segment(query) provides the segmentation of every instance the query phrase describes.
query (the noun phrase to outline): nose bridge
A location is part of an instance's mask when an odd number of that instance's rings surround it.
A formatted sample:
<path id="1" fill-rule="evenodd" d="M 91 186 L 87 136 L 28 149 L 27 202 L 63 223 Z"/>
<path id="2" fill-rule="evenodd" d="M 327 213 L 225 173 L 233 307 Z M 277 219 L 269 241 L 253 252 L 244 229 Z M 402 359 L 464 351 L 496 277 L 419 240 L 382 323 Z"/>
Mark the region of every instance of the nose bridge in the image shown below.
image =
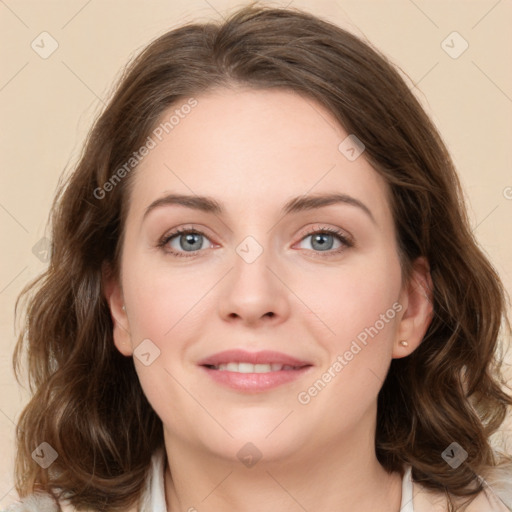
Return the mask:
<path id="1" fill-rule="evenodd" d="M 220 305 L 221 315 L 226 316 L 236 316 L 252 322 L 265 316 L 285 316 L 288 310 L 287 306 L 286 289 L 276 276 L 274 267 L 278 268 L 279 264 L 270 246 L 271 233 L 267 233 L 265 229 L 260 229 L 256 235 L 248 235 L 236 246 L 233 261 L 233 269 L 224 287 Z"/>
<path id="2" fill-rule="evenodd" d="M 270 248 L 270 236 L 261 231 L 256 235 L 248 235 L 235 247 L 236 257 L 234 260 L 234 269 L 233 284 L 240 284 L 247 287 L 246 293 L 263 293 L 274 287 L 272 282 L 275 278 L 269 268 L 278 263 L 276 262 L 272 263 L 272 251 Z"/>

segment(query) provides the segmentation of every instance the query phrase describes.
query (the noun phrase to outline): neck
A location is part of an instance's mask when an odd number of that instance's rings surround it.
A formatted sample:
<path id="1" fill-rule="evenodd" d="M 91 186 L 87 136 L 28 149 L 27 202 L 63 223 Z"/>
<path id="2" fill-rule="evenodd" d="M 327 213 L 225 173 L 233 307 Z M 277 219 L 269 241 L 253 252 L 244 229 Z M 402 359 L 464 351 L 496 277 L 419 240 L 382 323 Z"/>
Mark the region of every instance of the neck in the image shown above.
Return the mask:
<path id="1" fill-rule="evenodd" d="M 344 440 L 337 439 L 319 446 L 313 442 L 295 451 L 285 459 L 266 461 L 264 457 L 252 467 L 245 467 L 236 459 L 220 457 L 216 454 L 205 454 L 205 450 L 181 443 L 166 434 L 165 439 L 168 463 L 165 475 L 166 501 L 169 512 L 230 512 L 234 510 L 246 512 L 278 511 L 285 512 L 298 512 L 319 510 L 342 512 L 366 512 L 373 509 L 382 512 L 396 512 L 400 510 L 401 496 L 401 475 L 397 473 L 388 474 L 376 459 L 373 441 L 365 429 L 360 428 Z"/>

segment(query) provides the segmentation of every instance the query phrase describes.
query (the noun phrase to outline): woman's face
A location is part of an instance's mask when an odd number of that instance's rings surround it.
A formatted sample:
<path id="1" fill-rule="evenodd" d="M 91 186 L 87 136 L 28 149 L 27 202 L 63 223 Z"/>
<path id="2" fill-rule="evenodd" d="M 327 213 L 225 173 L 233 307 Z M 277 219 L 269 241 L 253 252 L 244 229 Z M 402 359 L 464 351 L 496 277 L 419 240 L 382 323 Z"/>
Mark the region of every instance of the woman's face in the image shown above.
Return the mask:
<path id="1" fill-rule="evenodd" d="M 193 108 L 180 108 L 187 100 L 170 108 L 162 118 L 164 124 L 175 113 L 174 121 L 150 134 L 149 151 L 134 173 L 121 260 L 121 284 L 109 289 L 116 347 L 124 354 L 133 356 L 143 390 L 163 422 L 167 439 L 234 460 L 252 447 L 249 442 L 269 460 L 318 449 L 333 443 L 374 432 L 377 399 L 392 358 L 408 355 L 420 341 L 427 324 L 414 317 L 419 306 L 402 280 L 393 221 L 384 180 L 372 169 L 361 150 L 322 106 L 293 92 L 243 89 L 219 89 L 196 97 Z M 400 347 L 398 340 L 408 338 L 409 348 Z"/>

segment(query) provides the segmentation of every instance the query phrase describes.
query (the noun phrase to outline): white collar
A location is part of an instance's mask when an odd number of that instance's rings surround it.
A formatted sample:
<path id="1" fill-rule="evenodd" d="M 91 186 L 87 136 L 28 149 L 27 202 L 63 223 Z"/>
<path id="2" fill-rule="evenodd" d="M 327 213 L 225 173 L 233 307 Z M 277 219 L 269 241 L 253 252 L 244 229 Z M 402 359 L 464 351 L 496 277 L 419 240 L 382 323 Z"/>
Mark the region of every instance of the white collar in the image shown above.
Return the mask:
<path id="1" fill-rule="evenodd" d="M 404 468 L 405 472 L 402 481 L 402 496 L 401 501 L 400 512 L 414 512 L 413 501 L 413 495 L 412 472 L 412 467 L 409 465 L 405 465 Z"/>
<path id="2" fill-rule="evenodd" d="M 150 471 L 146 485 L 146 489 L 141 501 L 140 512 L 167 512 L 165 497 L 165 492 L 164 479 L 166 458 L 164 449 L 162 448 L 154 453 L 151 460 L 151 466 Z"/>
<path id="3" fill-rule="evenodd" d="M 152 456 L 150 473 L 146 488 L 146 494 L 142 501 L 141 512 L 167 512 L 165 497 L 164 479 L 166 458 L 164 450 L 161 449 L 156 452 Z M 402 481 L 402 494 L 400 512 L 414 512 L 413 503 L 412 472 L 411 465 L 404 466 L 405 472 Z"/>

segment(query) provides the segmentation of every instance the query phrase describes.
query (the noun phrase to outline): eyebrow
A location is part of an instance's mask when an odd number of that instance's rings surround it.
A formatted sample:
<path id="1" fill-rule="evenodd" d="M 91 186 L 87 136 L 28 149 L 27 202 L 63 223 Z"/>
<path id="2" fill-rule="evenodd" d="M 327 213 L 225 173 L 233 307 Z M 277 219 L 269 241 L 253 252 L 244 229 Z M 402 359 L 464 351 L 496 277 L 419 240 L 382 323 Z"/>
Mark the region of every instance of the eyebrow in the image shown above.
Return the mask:
<path id="1" fill-rule="evenodd" d="M 370 209 L 361 201 L 349 195 L 340 193 L 331 193 L 327 194 L 317 194 L 305 196 L 299 196 L 292 199 L 287 202 L 282 209 L 282 214 L 286 215 L 300 212 L 313 210 L 335 204 L 345 204 L 356 207 L 365 212 L 375 225 L 376 223 L 375 219 Z M 143 216 L 143 221 L 152 210 L 163 206 L 178 205 L 216 215 L 222 215 L 224 212 L 222 205 L 212 197 L 194 195 L 168 194 L 152 202 L 146 209 Z"/>

